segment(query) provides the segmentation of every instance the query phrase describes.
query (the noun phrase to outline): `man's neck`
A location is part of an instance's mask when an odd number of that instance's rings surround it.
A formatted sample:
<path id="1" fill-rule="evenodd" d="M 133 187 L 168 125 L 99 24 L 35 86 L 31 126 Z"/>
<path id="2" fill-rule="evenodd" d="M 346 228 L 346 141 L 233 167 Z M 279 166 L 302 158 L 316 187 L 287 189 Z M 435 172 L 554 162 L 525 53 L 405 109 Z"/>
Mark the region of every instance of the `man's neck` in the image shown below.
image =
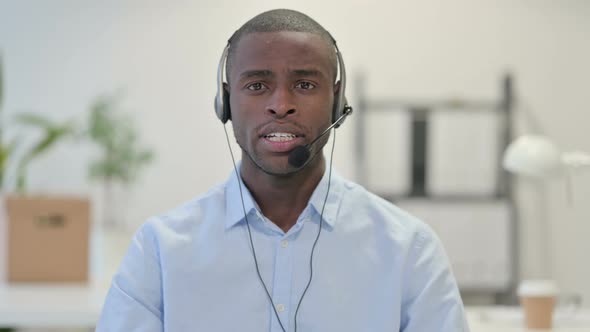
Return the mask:
<path id="1" fill-rule="evenodd" d="M 284 177 L 268 174 L 261 170 L 249 160 L 243 159 L 241 170 L 241 174 L 242 178 L 261 210 L 263 214 L 285 232 L 286 232 L 296 223 L 298 218 L 307 205 L 312 194 L 321 180 L 325 170 L 325 160 L 323 155 L 320 154 L 302 170 L 289 176 Z"/>

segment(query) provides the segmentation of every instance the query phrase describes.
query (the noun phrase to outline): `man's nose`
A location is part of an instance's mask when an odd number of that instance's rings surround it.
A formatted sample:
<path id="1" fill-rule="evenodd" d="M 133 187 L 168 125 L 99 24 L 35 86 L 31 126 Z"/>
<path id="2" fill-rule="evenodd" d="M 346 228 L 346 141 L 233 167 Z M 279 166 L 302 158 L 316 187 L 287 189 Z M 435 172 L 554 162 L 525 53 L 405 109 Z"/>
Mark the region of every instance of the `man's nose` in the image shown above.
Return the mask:
<path id="1" fill-rule="evenodd" d="M 296 113 L 295 97 L 291 89 L 284 87 L 286 88 L 279 88 L 274 91 L 270 99 L 266 109 L 269 115 L 278 118 L 283 118 L 289 115 Z"/>

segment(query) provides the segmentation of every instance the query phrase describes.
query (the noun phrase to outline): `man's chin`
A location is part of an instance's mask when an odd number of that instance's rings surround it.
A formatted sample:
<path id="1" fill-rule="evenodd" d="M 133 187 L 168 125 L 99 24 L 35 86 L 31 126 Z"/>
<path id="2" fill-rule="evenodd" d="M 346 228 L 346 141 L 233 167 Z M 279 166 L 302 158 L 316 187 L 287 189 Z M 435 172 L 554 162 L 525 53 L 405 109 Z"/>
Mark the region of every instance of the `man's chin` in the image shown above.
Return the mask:
<path id="1" fill-rule="evenodd" d="M 279 158 L 271 158 L 271 160 L 257 161 L 255 164 L 257 168 L 266 174 L 279 177 L 289 177 L 298 172 L 305 167 L 299 168 L 294 167 L 288 163 L 288 156 L 281 157 Z"/>
<path id="2" fill-rule="evenodd" d="M 248 155 L 249 160 L 254 167 L 260 171 L 268 175 L 279 177 L 290 177 L 302 170 L 306 168 L 306 166 L 297 168 L 288 163 L 288 154 L 268 156 L 268 158 L 252 158 Z"/>
<path id="3" fill-rule="evenodd" d="M 280 177 L 288 177 L 292 175 L 296 172 L 298 171 L 298 169 L 286 163 L 285 165 L 267 165 L 259 167 L 263 172 L 269 175 Z"/>

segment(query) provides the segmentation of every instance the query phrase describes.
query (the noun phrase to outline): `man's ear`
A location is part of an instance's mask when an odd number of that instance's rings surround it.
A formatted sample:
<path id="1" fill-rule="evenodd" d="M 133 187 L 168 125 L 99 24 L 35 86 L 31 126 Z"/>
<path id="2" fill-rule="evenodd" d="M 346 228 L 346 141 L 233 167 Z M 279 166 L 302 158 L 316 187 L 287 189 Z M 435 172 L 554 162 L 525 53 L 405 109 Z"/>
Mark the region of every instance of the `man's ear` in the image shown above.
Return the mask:
<path id="1" fill-rule="evenodd" d="M 334 94 L 335 96 L 339 93 L 341 85 L 341 81 L 340 80 L 338 81 L 334 84 Z"/>

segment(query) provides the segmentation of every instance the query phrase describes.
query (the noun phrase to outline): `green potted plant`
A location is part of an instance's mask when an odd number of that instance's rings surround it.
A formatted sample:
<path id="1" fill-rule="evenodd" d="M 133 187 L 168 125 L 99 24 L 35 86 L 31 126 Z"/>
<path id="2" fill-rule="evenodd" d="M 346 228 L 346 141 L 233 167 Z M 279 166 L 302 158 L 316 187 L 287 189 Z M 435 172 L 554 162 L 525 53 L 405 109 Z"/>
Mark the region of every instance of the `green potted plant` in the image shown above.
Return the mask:
<path id="1" fill-rule="evenodd" d="M 131 120 L 128 116 L 121 114 L 119 105 L 120 97 L 116 95 L 106 95 L 98 98 L 91 104 L 88 120 L 87 136 L 100 152 L 99 157 L 90 163 L 88 172 L 90 179 L 99 181 L 102 187 L 103 195 L 103 221 L 105 226 L 118 228 L 124 225 L 121 215 L 116 207 L 115 187 L 127 188 L 136 180 L 141 169 L 153 160 L 154 154 L 150 149 L 143 146 L 139 141 L 139 135 Z"/>
<path id="2" fill-rule="evenodd" d="M 31 131 L 41 131 L 41 135 L 35 140 L 19 146 L 16 152 L 16 140 L 4 146 L 2 127 L 0 123 L 0 177 L 3 188 L 2 202 L 7 222 L 6 243 L 6 277 L 9 282 L 82 282 L 88 280 L 88 242 L 90 218 L 89 198 L 49 194 L 27 193 L 26 188 L 26 176 L 28 165 L 41 155 L 45 154 L 58 144 L 76 133 L 74 122 L 59 123 L 33 113 L 20 113 L 13 119 L 14 123 L 23 127 L 19 135 L 28 135 Z M 0 106 L 2 106 L 5 81 L 0 69 Z M 10 192 L 14 185 L 16 194 Z M 56 270 L 55 266 L 63 267 Z M 6 167 L 9 162 L 11 168 Z"/>
<path id="3" fill-rule="evenodd" d="M 17 114 L 13 121 L 17 124 L 26 127 L 33 128 L 42 132 L 41 137 L 35 142 L 23 153 L 18 161 L 14 161 L 14 151 L 16 150 L 18 139 L 13 139 L 9 144 L 4 144 L 4 138 L 2 113 L 4 92 L 4 86 L 2 60 L 0 53 L 0 189 L 7 190 L 5 180 L 9 161 L 16 163 L 16 191 L 20 194 L 24 194 L 26 190 L 26 181 L 27 169 L 30 163 L 36 158 L 46 153 L 61 141 L 76 134 L 76 127 L 72 121 L 65 123 L 60 123 L 52 121 L 38 114 L 27 112 Z"/>

